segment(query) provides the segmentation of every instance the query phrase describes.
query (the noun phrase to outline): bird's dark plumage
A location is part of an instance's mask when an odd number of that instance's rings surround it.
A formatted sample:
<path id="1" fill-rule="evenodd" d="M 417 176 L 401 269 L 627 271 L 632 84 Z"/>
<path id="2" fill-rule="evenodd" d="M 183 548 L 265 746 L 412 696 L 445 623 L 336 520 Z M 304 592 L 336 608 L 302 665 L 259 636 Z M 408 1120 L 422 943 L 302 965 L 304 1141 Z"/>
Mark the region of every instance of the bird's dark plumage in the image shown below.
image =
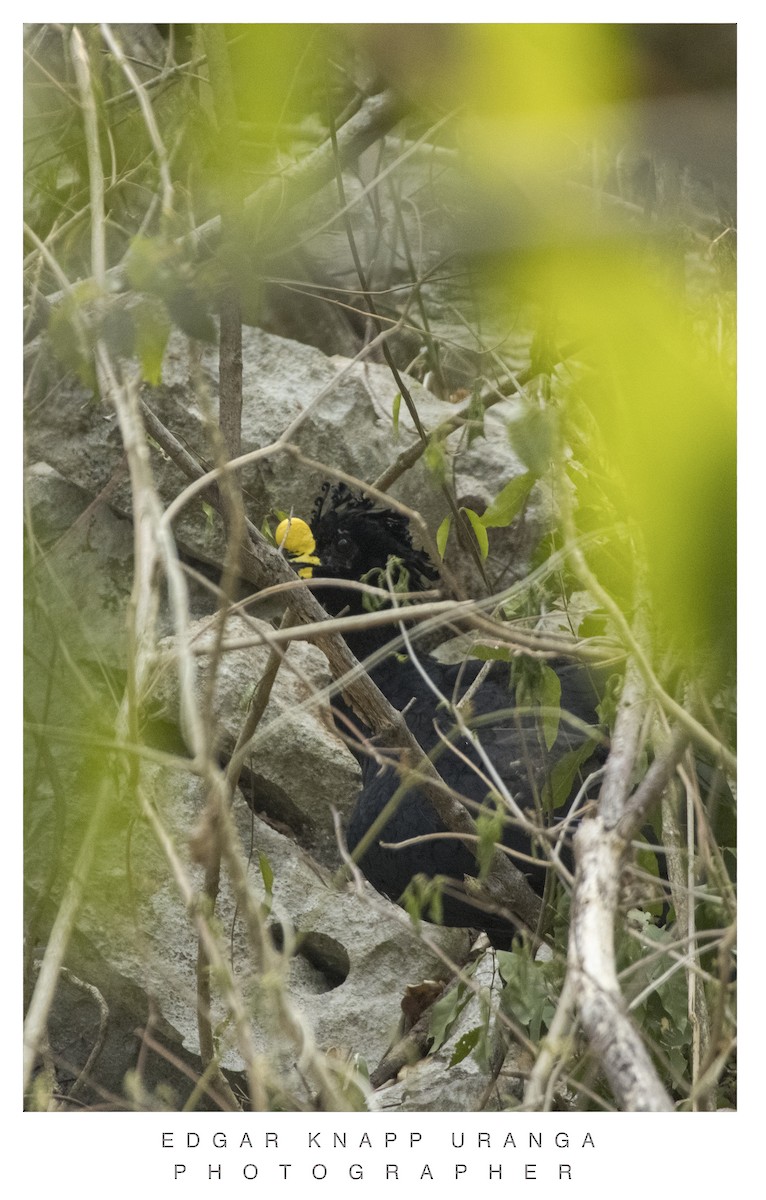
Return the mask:
<path id="1" fill-rule="evenodd" d="M 494 662 L 466 708 L 465 721 L 476 732 L 490 768 L 470 740 L 457 734 L 454 713 L 427 684 L 412 657 L 399 646 L 373 664 L 369 674 L 392 705 L 400 710 L 423 750 L 432 756 L 443 781 L 476 813 L 494 786 L 489 774 L 493 768 L 520 807 L 538 820 L 555 790 L 559 804 L 554 817 L 560 819 L 584 780 L 603 759 L 597 712 L 602 681 L 589 668 L 559 660 L 551 665 L 561 685 L 560 720 L 545 730 L 539 712 L 528 706 L 518 707 L 509 683 L 510 669 L 507 662 Z M 435 586 L 439 574 L 425 554 L 414 547 L 406 518 L 340 486 L 325 489 L 315 506 L 311 524 L 317 559 L 314 575 L 338 580 L 338 588 L 323 588 L 320 597 L 329 612 L 363 612 L 361 594 L 343 587 L 343 580 L 358 580 L 384 568 L 392 556 L 404 566 L 406 590 L 415 591 Z M 508 945 L 514 930 L 502 917 L 481 912 L 463 893 L 463 875 L 477 875 L 477 860 L 459 838 L 429 840 L 397 851 L 380 846 L 446 830 L 421 788 L 413 787 L 406 792 L 384 829 L 358 860 L 364 873 L 375 888 L 396 901 L 415 875 L 443 876 L 453 881 L 443 896 L 443 923 L 485 929 L 496 945 Z M 361 755 L 362 788 L 347 830 L 347 843 L 352 852 L 397 790 L 401 777 L 393 766 L 383 768 L 367 755 Z M 450 666 L 418 651 L 416 642 L 412 648 L 439 694 L 457 703 L 485 665 L 475 659 Z M 535 891 L 542 895 L 546 874 L 543 851 L 505 810 L 502 842 L 521 854 L 538 859 L 538 863 L 518 862 Z M 348 633 L 348 645 L 360 659 L 367 658 L 399 634 L 395 625 Z"/>

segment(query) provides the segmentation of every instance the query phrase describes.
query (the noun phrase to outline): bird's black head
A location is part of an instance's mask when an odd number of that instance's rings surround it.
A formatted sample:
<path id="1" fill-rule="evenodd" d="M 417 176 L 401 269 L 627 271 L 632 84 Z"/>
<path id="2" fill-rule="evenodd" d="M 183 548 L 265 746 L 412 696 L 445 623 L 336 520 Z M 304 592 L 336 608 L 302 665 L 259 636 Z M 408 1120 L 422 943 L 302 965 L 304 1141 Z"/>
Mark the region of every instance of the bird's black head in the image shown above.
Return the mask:
<path id="1" fill-rule="evenodd" d="M 407 518 L 396 511 L 379 506 L 370 499 L 353 492 L 343 483 L 333 486 L 326 484 L 315 503 L 311 523 L 319 565 L 314 568 L 314 576 L 342 580 L 361 580 L 371 572 L 377 570 L 384 572 L 391 556 L 400 560 L 407 572 L 407 591 L 427 590 L 438 578 L 438 573 L 425 553 L 413 547 Z M 347 606 L 353 611 L 363 611 L 360 593 L 338 588 L 337 595 L 323 590 L 321 599 L 330 612 Z"/>

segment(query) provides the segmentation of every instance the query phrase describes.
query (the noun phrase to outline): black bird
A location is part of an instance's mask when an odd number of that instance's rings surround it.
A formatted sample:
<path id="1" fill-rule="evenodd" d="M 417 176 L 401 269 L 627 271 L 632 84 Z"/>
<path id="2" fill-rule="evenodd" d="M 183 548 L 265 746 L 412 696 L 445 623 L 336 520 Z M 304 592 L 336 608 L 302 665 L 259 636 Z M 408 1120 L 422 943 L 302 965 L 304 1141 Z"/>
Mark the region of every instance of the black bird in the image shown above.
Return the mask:
<path id="1" fill-rule="evenodd" d="M 508 663 L 496 660 L 470 697 L 461 719 L 477 734 L 481 750 L 457 728 L 454 708 L 486 665 L 475 658 L 451 665 L 403 644 L 396 624 L 347 632 L 346 641 L 359 660 L 372 660 L 368 673 L 392 705 L 400 710 L 422 749 L 432 757 L 442 779 L 474 815 L 499 811 L 489 800 L 500 784 L 538 826 L 561 820 L 588 777 L 604 760 L 604 744 L 597 709 L 605 680 L 592 669 L 562 660 L 549 663 L 560 683 L 560 717 L 545 722 L 532 705 L 516 703 Z M 423 591 L 436 585 L 439 573 L 424 552 L 414 548 L 407 518 L 341 486 L 326 486 L 315 505 L 310 527 L 295 519 L 276 531 L 304 575 L 338 580 L 338 587 L 323 587 L 318 596 L 329 613 L 364 613 L 363 593 L 343 586 L 352 579 L 386 587 L 386 568 L 404 592 Z M 440 914 L 443 924 L 485 929 L 496 946 L 508 947 L 516 929 L 503 916 L 481 910 L 464 892 L 463 876 L 479 874 L 476 858 L 459 837 L 437 838 L 395 850 L 380 845 L 447 831 L 421 788 L 408 789 L 384 827 L 358 859 L 362 871 L 376 889 L 396 902 L 416 876 L 445 879 Z M 352 853 L 396 792 L 402 778 L 393 765 L 381 767 L 369 754 L 360 753 L 362 787 L 345 835 Z M 503 844 L 524 857 L 515 861 L 540 896 L 546 881 L 546 849 L 501 805 L 498 834 Z"/>

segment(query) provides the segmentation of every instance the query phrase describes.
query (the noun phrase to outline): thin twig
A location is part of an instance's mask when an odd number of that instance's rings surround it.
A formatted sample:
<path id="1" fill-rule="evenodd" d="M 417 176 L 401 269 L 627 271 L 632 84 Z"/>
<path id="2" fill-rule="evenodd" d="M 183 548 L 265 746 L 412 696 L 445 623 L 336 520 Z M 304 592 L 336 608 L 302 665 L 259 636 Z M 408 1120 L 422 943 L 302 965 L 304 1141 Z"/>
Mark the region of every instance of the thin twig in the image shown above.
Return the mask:
<path id="1" fill-rule="evenodd" d="M 48 1016 L 62 968 L 65 955 L 76 921 L 96 854 L 109 805 L 111 781 L 105 778 L 98 790 L 73 868 L 57 910 L 25 1019 L 23 1040 L 24 1050 L 23 1089 L 28 1089 L 39 1049 L 44 1039 Z"/>
<path id="2" fill-rule="evenodd" d="M 122 48 L 108 24 L 102 22 L 101 27 L 102 35 L 115 59 L 123 71 L 140 106 L 144 121 L 157 158 L 162 190 L 162 215 L 166 220 L 172 216 L 174 208 L 174 190 L 170 172 L 167 152 L 156 122 L 146 86 L 141 81 L 123 52 Z"/>
<path id="3" fill-rule="evenodd" d="M 106 256 L 104 230 L 104 185 L 100 151 L 98 141 L 98 121 L 88 56 L 79 29 L 75 26 L 72 31 L 70 42 L 71 54 L 77 80 L 84 125 L 89 177 L 91 232 L 91 267 L 93 278 L 100 292 L 104 293 L 106 289 Z"/>

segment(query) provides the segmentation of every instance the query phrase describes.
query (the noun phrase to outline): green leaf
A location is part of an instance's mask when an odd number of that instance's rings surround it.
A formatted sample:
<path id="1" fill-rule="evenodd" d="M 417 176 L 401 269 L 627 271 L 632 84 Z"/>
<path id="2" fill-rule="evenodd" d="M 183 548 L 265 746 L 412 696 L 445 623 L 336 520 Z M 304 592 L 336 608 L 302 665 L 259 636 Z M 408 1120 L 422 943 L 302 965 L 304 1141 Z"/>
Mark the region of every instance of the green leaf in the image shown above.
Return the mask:
<path id="1" fill-rule="evenodd" d="M 558 734 L 561 712 L 560 708 L 561 698 L 561 680 L 554 670 L 544 663 L 538 686 L 538 692 L 539 704 L 543 710 L 542 717 L 543 730 L 546 747 L 549 751 L 555 742 Z"/>
<path id="2" fill-rule="evenodd" d="M 105 312 L 101 323 L 100 334 L 108 347 L 111 354 L 116 357 L 129 358 L 134 355 L 136 343 L 136 332 L 134 314 L 119 303 L 112 303 Z"/>
<path id="3" fill-rule="evenodd" d="M 259 867 L 267 893 L 271 894 L 272 890 L 274 877 L 272 868 L 267 857 L 263 852 L 259 852 Z"/>
<path id="4" fill-rule="evenodd" d="M 408 593 L 411 587 L 410 574 L 403 560 L 397 556 L 389 555 L 386 569 L 375 567 L 361 576 L 360 581 L 385 590 L 391 589 L 395 593 Z M 386 598 L 363 593 L 362 604 L 365 611 L 374 612 L 389 606 Z"/>
<path id="5" fill-rule="evenodd" d="M 486 807 L 476 816 L 476 826 L 479 839 L 476 846 L 476 854 L 480 879 L 485 878 L 489 869 L 495 845 L 501 840 L 503 829 L 503 819 L 502 810 L 498 804 L 493 812 Z"/>
<path id="6" fill-rule="evenodd" d="M 510 421 L 507 428 L 509 439 L 514 450 L 522 461 L 537 478 L 548 469 L 555 452 L 556 432 L 556 418 L 550 409 L 529 406 L 517 417 Z"/>
<path id="7" fill-rule="evenodd" d="M 501 998 L 503 1008 L 528 1030 L 533 1041 L 539 1041 L 542 1031 L 550 1025 L 555 1009 L 557 994 L 562 981 L 564 968 L 562 962 L 556 959 L 540 962 L 531 959 L 527 951 L 497 951 L 498 968 L 505 985 Z"/>
<path id="8" fill-rule="evenodd" d="M 507 527 L 517 516 L 526 500 L 532 487 L 536 481 L 537 476 L 531 472 L 527 472 L 510 480 L 501 490 L 485 511 L 481 519 L 485 528 L 496 527 Z"/>
<path id="9" fill-rule="evenodd" d="M 266 894 L 266 901 L 269 911 L 273 898 L 273 888 L 274 874 L 268 859 L 266 855 L 261 851 L 258 852 L 258 862 L 259 868 L 263 881 Z"/>
<path id="10" fill-rule="evenodd" d="M 605 726 L 610 727 L 614 724 L 619 700 L 623 684 L 623 677 L 619 674 L 614 674 L 609 677 L 604 688 L 602 697 L 596 708 L 600 723 Z"/>
<path id="11" fill-rule="evenodd" d="M 441 483 L 446 482 L 447 470 L 447 461 L 444 447 L 442 442 L 436 439 L 433 439 L 429 441 L 423 456 L 425 464 L 430 473 Z"/>
<path id="12" fill-rule="evenodd" d="M 452 1027 L 471 997 L 472 993 L 465 983 L 461 982 L 455 987 L 449 990 L 432 1005 L 429 1033 L 432 1040 L 431 1052 L 435 1053 L 444 1043 Z M 464 968 L 463 975 L 472 975 L 476 963 Z"/>
<path id="13" fill-rule="evenodd" d="M 650 849 L 645 839 L 642 835 L 638 840 L 643 844 L 636 849 L 636 863 L 640 869 L 657 880 L 660 876 L 659 865 L 656 852 Z M 660 916 L 660 913 L 655 911 L 656 906 L 648 905 L 647 910 Z"/>
<path id="14" fill-rule="evenodd" d="M 163 304 L 149 300 L 134 308 L 135 330 L 135 346 L 141 366 L 143 380 L 151 386 L 159 386 L 161 379 L 162 363 L 171 329 Z"/>
<path id="15" fill-rule="evenodd" d="M 472 646 L 470 657 L 476 658 L 485 661 L 503 661 L 507 662 L 511 661 L 514 652 L 508 647 L 487 645 L 480 643 L 476 643 Z"/>
<path id="16" fill-rule="evenodd" d="M 53 308 L 48 324 L 48 334 L 53 352 L 63 365 L 74 372 L 82 383 L 95 393 L 98 389 L 97 379 L 90 346 L 84 344 L 85 333 L 77 320 L 76 303 L 68 299 Z"/>
<path id="17" fill-rule="evenodd" d="M 452 518 L 449 513 L 441 523 L 437 531 L 436 538 L 437 549 L 443 559 L 448 538 L 451 527 Z"/>
<path id="18" fill-rule="evenodd" d="M 171 243 L 163 238 L 150 238 L 138 236 L 133 238 L 126 260 L 126 275 L 131 286 L 138 291 L 157 292 L 167 281 L 168 264 L 177 256 Z"/>
<path id="19" fill-rule="evenodd" d="M 450 1068 L 456 1065 L 464 1059 L 477 1045 L 482 1034 L 484 1027 L 480 1025 L 461 1036 L 456 1043 L 454 1051 L 449 1063 Z"/>
<path id="20" fill-rule="evenodd" d="M 442 877 L 437 876 L 432 879 L 421 874 L 417 874 L 411 880 L 399 898 L 399 902 L 403 905 L 414 925 L 419 928 L 421 920 L 424 914 L 428 920 L 436 924 L 443 924 L 442 883 Z"/>
<path id="21" fill-rule="evenodd" d="M 398 440 L 399 434 L 399 420 L 402 397 L 400 392 L 397 392 L 394 398 L 392 414 L 393 418 L 393 426 L 394 440 Z"/>
<path id="22" fill-rule="evenodd" d="M 206 301 L 188 284 L 180 284 L 167 294 L 165 298 L 169 313 L 186 335 L 195 340 L 211 343 L 215 343 L 217 339 L 216 325 L 207 309 Z"/>
<path id="23" fill-rule="evenodd" d="M 517 707 L 524 709 L 530 709 L 540 704 L 540 694 L 543 664 L 542 660 L 531 659 L 524 656 L 516 656 L 511 662 L 511 682 L 515 694 Z"/>
<path id="24" fill-rule="evenodd" d="M 549 773 L 542 791 L 542 804 L 545 811 L 556 810 L 564 804 L 570 793 L 580 767 L 591 755 L 595 745 L 594 741 L 589 740 L 579 747 L 563 755 L 555 764 Z"/>
<path id="25" fill-rule="evenodd" d="M 485 429 L 484 422 L 486 409 L 481 400 L 478 384 L 475 384 L 472 390 L 471 399 L 464 413 L 468 434 L 467 444 L 469 448 L 476 439 L 485 435 Z"/>
<path id="26" fill-rule="evenodd" d="M 625 930 L 617 946 L 619 970 L 623 971 L 630 966 L 629 995 L 637 996 L 654 986 L 638 1005 L 632 1006 L 632 1014 L 639 1024 L 647 1028 L 660 1029 L 660 1039 L 666 1050 L 687 1047 L 690 1038 L 687 983 L 685 970 L 668 971 L 674 964 L 674 960 L 669 953 L 660 952 L 673 940 L 666 928 L 656 926 L 648 913 L 642 910 L 633 909 L 628 912 L 628 921 L 640 931 L 640 940 L 633 936 L 629 927 Z"/>
<path id="27" fill-rule="evenodd" d="M 470 508 L 462 507 L 461 510 L 467 517 L 471 524 L 482 558 L 486 559 L 489 552 L 489 547 L 488 538 L 484 524 L 478 514 Z"/>

